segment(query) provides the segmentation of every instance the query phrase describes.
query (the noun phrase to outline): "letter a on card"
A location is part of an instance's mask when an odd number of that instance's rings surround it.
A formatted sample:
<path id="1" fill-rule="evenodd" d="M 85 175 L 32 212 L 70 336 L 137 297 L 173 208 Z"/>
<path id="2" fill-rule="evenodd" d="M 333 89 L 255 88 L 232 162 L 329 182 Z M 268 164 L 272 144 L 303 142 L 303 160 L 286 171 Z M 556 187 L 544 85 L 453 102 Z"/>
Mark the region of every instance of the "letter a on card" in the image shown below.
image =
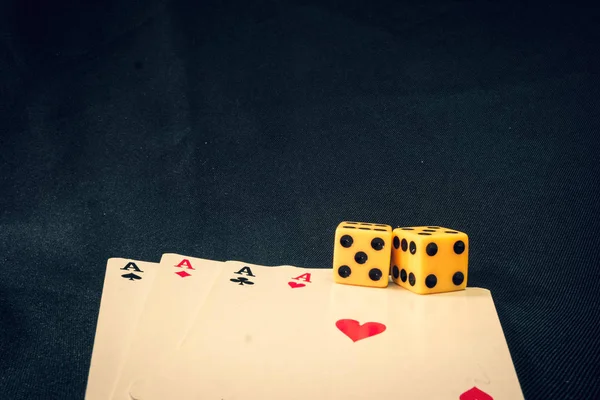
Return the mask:
<path id="1" fill-rule="evenodd" d="M 187 259 L 184 259 L 175 266 L 178 267 L 183 268 L 184 266 L 188 268 L 186 269 L 190 269 L 194 270 L 194 269 L 191 264 L 189 260 Z"/>
<path id="2" fill-rule="evenodd" d="M 298 280 L 302 280 L 308 283 L 311 283 L 310 278 L 311 280 L 311 273 L 305 273 L 297 277 L 291 279 Z"/>
<path id="3" fill-rule="evenodd" d="M 249 266 L 244 266 L 244 267 L 239 270 L 240 271 L 235 272 L 235 274 L 245 274 L 248 276 L 256 277 L 253 275 L 252 271 Z"/>

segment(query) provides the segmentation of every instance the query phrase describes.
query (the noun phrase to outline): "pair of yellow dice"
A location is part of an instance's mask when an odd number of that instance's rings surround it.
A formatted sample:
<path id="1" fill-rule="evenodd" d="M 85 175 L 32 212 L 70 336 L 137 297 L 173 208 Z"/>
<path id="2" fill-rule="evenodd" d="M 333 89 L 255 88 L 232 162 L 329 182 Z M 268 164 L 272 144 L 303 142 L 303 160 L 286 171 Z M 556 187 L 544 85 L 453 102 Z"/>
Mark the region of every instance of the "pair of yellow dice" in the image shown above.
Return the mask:
<path id="1" fill-rule="evenodd" d="M 387 287 L 390 275 L 395 283 L 415 293 L 422 294 L 442 293 L 466 289 L 468 268 L 468 237 L 465 233 L 443 227 L 433 226 L 408 227 L 392 229 L 390 225 L 346 221 L 339 224 L 336 230 L 333 261 L 334 281 L 341 284 L 374 287 Z"/>

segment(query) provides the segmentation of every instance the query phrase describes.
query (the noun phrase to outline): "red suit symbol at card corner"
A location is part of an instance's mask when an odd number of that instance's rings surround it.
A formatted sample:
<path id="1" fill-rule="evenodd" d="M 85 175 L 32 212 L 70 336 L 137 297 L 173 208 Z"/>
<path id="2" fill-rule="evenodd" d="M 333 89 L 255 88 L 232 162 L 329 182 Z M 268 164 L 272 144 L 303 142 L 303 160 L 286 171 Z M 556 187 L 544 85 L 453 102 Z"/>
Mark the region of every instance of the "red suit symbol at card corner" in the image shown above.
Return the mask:
<path id="1" fill-rule="evenodd" d="M 302 283 L 299 283 L 291 281 L 287 284 L 292 288 L 298 288 L 305 287 L 306 285 Z"/>
<path id="2" fill-rule="evenodd" d="M 493 400 L 493 397 L 476 387 L 474 387 L 460 395 L 459 400 Z"/>
<path id="3" fill-rule="evenodd" d="M 174 266 L 177 267 L 181 268 L 185 267 L 188 269 L 194 270 L 189 260 L 185 259 L 184 259 L 178 264 Z M 183 270 L 182 271 L 176 272 L 174 273 L 176 274 L 183 278 L 190 276 L 192 275 Z"/>
<path id="4" fill-rule="evenodd" d="M 368 322 L 361 325 L 358 321 L 351 319 L 341 319 L 336 322 L 336 327 L 347 336 L 354 342 L 374 336 L 382 333 L 386 330 L 386 326 L 384 324 L 376 322 Z"/>

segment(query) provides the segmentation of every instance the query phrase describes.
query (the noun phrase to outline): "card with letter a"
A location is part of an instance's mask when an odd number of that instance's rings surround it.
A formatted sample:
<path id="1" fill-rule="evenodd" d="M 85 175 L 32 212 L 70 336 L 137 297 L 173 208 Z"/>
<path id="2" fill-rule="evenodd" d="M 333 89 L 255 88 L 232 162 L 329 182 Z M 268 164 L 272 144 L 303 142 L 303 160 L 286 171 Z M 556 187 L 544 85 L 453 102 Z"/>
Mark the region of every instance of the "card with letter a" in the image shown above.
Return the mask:
<path id="1" fill-rule="evenodd" d="M 457 292 L 429 295 L 417 295 L 392 283 L 386 288 L 372 288 L 335 284 L 331 269 L 312 269 L 287 266 L 277 268 L 227 262 L 178 348 L 163 358 L 162 362 L 131 385 L 129 394 L 134 400 L 195 399 L 217 400 L 224 399 L 248 400 L 379 399 L 519 400 L 523 397 L 490 292 L 484 289 L 472 288 Z"/>
<path id="2" fill-rule="evenodd" d="M 98 319 L 85 398 L 89 400 L 104 400 L 110 398 L 112 388 L 118 378 L 118 372 L 127 350 L 132 340 L 136 323 L 142 311 L 158 269 L 159 264 L 121 258 L 110 258 L 107 263 Z"/>

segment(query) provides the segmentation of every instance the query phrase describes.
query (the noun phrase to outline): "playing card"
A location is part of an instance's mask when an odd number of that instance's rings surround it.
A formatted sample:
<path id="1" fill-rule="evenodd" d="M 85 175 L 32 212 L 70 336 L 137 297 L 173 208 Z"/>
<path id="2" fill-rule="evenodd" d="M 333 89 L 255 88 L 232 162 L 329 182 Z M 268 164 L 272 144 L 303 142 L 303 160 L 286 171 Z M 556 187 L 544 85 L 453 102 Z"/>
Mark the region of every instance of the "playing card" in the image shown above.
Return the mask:
<path id="1" fill-rule="evenodd" d="M 281 284 L 290 273 L 283 271 L 260 271 L 261 284 L 270 286 L 266 293 L 250 291 L 256 286 L 233 287 L 225 285 L 216 286 L 180 351 L 174 353 L 160 370 L 132 387 L 131 395 L 135 400 L 182 399 L 276 399 L 297 400 L 310 398 L 321 399 L 458 399 L 462 400 L 523 399 L 522 394 L 489 290 L 473 288 L 458 292 L 430 295 L 417 295 L 395 285 L 383 289 L 334 284 L 331 270 L 313 270 L 310 289 L 301 293 Z"/>
<path id="2" fill-rule="evenodd" d="M 133 381 L 162 365 L 166 357 L 179 346 L 211 288 L 225 263 L 175 254 L 163 254 L 157 275 L 133 335 L 134 339 L 127 353 L 125 361 L 114 389 L 111 398 L 118 400 L 130 400 L 129 393 L 129 387 Z"/>
<path id="3" fill-rule="evenodd" d="M 107 263 L 101 300 L 85 397 L 88 400 L 104 400 L 108 398 L 117 379 L 119 370 L 124 359 L 125 353 L 130 344 L 135 325 L 143 309 L 146 298 L 158 269 L 159 264 L 121 258 L 110 258 Z"/>
<path id="4" fill-rule="evenodd" d="M 323 333 L 326 343 L 321 370 L 326 371 L 331 384 L 331 399 L 395 399 L 399 397 L 410 399 L 511 400 L 524 399 L 490 292 L 479 288 L 469 288 L 459 292 L 428 295 L 416 295 L 394 284 L 381 292 L 362 288 L 358 291 L 343 285 L 334 285 L 331 289 L 331 301 L 327 326 L 332 328 Z"/>

